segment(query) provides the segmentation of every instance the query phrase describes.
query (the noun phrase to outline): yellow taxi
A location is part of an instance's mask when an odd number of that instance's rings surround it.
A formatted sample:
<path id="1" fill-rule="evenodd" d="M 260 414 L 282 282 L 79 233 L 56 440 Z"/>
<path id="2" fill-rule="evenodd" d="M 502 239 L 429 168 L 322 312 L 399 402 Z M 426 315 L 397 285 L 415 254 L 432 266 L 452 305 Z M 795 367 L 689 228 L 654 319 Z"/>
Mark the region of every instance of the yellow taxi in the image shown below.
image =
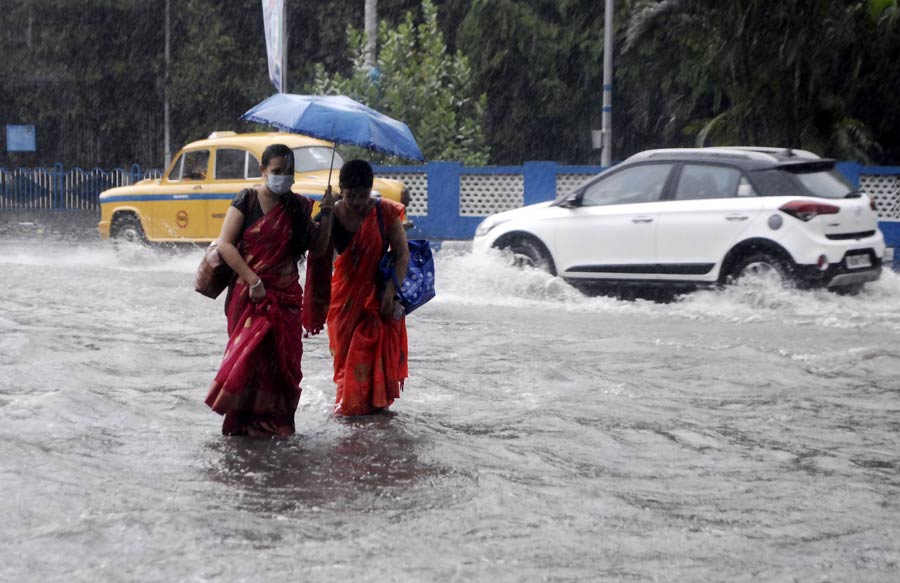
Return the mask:
<path id="1" fill-rule="evenodd" d="M 161 179 L 144 179 L 132 185 L 105 190 L 100 196 L 101 218 L 98 229 L 102 238 L 138 242 L 178 243 L 183 242 L 207 243 L 218 237 L 228 207 L 239 190 L 263 183 L 259 169 L 263 151 L 271 144 L 282 143 L 293 149 L 295 162 L 295 182 L 291 190 L 317 201 L 323 196 L 328 178 L 333 152 L 331 143 L 296 134 L 275 132 L 239 134 L 229 131 L 213 132 L 208 138 L 190 143 L 180 150 Z M 407 204 L 410 195 L 401 181 L 376 178 L 372 194 Z M 344 161 L 339 153 L 335 151 L 331 186 L 337 193 L 340 168 Z M 317 213 L 318 202 L 312 212 Z"/>

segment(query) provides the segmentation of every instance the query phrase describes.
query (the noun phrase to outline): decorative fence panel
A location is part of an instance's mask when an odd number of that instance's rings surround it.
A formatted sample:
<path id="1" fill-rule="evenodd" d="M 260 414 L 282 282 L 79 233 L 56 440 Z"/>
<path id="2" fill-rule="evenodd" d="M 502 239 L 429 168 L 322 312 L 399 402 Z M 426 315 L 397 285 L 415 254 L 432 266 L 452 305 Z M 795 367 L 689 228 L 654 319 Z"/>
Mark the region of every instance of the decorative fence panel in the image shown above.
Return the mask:
<path id="1" fill-rule="evenodd" d="M 596 175 L 596 173 L 591 174 L 557 174 L 556 179 L 556 188 L 557 198 L 563 197 L 569 194 L 577 188 Z"/>
<path id="2" fill-rule="evenodd" d="M 460 216 L 484 216 L 521 207 L 524 203 L 524 177 L 519 174 L 507 174 L 491 173 L 489 174 L 463 174 L 459 176 L 460 210 Z"/>
<path id="3" fill-rule="evenodd" d="M 880 175 L 861 175 L 859 181 L 859 187 L 861 191 L 869 195 L 875 201 L 879 219 L 896 221 L 900 219 L 900 176 Z"/>
<path id="4" fill-rule="evenodd" d="M 378 177 L 398 180 L 404 183 L 410 192 L 410 203 L 407 208 L 407 214 L 419 216 L 428 216 L 428 180 L 427 173 L 423 171 L 418 172 L 393 173 L 387 172 L 379 172 Z"/>

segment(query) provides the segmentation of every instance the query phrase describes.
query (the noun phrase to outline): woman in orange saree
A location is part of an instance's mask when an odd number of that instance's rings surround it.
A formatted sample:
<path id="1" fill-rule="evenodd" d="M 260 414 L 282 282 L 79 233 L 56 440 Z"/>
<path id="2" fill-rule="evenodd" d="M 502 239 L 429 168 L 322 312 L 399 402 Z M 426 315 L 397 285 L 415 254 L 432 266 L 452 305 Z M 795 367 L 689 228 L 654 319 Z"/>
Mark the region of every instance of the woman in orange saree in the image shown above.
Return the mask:
<path id="1" fill-rule="evenodd" d="M 333 243 L 339 255 L 335 263 L 331 286 L 331 299 L 327 319 L 329 342 L 333 358 L 336 393 L 335 413 L 345 416 L 363 415 L 386 409 L 398 398 L 408 372 L 407 359 L 407 332 L 404 318 L 394 316 L 398 314 L 393 281 L 379 283 L 376 272 L 387 241 L 393 251 L 396 276 L 402 282 L 410 259 L 402 222 L 403 207 L 397 203 L 384 199 L 378 203 L 370 196 L 373 183 L 373 172 L 367 161 L 353 160 L 343 166 L 340 173 L 341 201 L 335 208 L 335 220 L 332 226 Z M 377 218 L 380 211 L 384 228 L 384 234 Z"/>
<path id="2" fill-rule="evenodd" d="M 241 192 L 228 210 L 218 242 L 219 253 L 238 275 L 229 292 L 226 302 L 227 328 L 229 337 L 223 361 L 206 397 L 206 404 L 224 417 L 222 432 L 227 435 L 288 436 L 295 432 L 294 417 L 301 393 L 301 365 L 303 328 L 314 335 L 322 329 L 327 308 L 331 262 L 326 252 L 331 224 L 330 209 L 334 202 L 329 189 L 322 201 L 323 217 L 319 225 L 310 218 L 312 203 L 304 197 L 292 193 L 290 187 L 293 180 L 293 152 L 284 145 L 273 145 L 264 152 L 261 169 L 267 185 Z M 307 293 L 305 298 L 298 279 L 297 260 L 310 248 L 307 270 Z"/>

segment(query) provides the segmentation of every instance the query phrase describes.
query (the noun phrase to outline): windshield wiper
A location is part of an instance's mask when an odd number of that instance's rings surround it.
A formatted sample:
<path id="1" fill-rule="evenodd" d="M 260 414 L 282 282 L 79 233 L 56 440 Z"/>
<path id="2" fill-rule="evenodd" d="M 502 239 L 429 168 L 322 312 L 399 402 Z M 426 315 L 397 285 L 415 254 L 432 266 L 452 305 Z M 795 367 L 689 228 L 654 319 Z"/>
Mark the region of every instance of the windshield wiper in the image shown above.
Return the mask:
<path id="1" fill-rule="evenodd" d="M 861 191 L 857 190 L 852 190 L 854 191 L 851 191 L 842 198 L 860 198 L 862 195 Z"/>

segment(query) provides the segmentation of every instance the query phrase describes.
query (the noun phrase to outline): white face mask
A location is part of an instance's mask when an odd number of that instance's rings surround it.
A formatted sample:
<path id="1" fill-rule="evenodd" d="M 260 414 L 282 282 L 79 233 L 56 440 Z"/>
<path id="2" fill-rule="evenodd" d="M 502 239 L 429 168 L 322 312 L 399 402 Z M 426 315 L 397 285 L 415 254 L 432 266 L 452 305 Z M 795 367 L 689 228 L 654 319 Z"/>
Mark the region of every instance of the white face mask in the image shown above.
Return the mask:
<path id="1" fill-rule="evenodd" d="M 293 175 L 277 175 L 269 174 L 267 180 L 267 185 L 270 190 L 277 195 L 282 195 L 289 192 L 294 182 L 294 178 Z"/>

